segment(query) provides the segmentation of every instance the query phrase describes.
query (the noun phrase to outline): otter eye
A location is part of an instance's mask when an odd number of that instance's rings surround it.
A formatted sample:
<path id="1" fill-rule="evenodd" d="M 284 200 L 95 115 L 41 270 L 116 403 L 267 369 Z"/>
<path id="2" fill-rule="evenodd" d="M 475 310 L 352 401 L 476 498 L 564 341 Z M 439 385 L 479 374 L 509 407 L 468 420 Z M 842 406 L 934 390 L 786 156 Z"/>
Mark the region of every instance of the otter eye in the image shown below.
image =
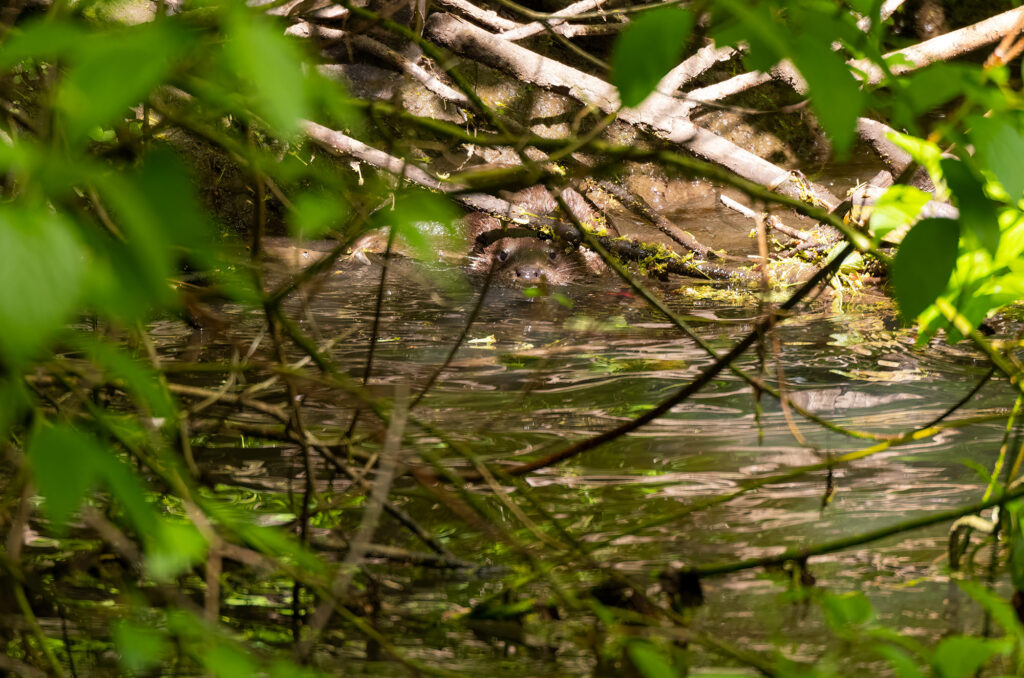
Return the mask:
<path id="1" fill-rule="evenodd" d="M 549 251 L 548 256 L 549 260 L 552 261 L 556 260 L 558 253 L 555 251 Z"/>
<path id="2" fill-rule="evenodd" d="M 504 262 L 508 259 L 509 253 L 509 251 L 504 249 L 499 251 L 498 255 L 498 259 L 500 262 Z"/>

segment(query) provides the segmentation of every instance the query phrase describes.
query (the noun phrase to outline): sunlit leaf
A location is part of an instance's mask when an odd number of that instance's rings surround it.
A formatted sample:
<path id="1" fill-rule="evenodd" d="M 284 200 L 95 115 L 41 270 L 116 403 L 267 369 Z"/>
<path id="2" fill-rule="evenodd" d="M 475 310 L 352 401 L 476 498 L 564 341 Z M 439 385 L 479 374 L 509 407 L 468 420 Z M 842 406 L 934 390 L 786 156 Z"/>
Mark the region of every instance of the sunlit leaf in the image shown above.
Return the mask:
<path id="1" fill-rule="evenodd" d="M 660 80 L 677 64 L 688 39 L 693 25 L 692 14 L 676 5 L 645 12 L 631 21 L 615 43 L 611 58 L 612 73 L 611 81 L 618 88 L 622 106 L 629 107 L 638 105 L 653 91 Z"/>
<path id="2" fill-rule="evenodd" d="M 0 211 L 0 295 L 0 356 L 12 364 L 43 351 L 51 338 L 68 321 L 80 298 L 89 260 L 72 224 L 60 214 L 41 206 L 24 208 L 8 207 Z"/>
<path id="3" fill-rule="evenodd" d="M 886 134 L 887 139 L 909 153 L 914 161 L 925 167 L 937 187 L 944 187 L 940 165 L 942 157 L 942 151 L 935 143 L 909 135 L 893 131 Z"/>
<path id="4" fill-rule="evenodd" d="M 997 213 L 994 205 L 984 194 L 981 182 L 964 162 L 950 159 L 943 159 L 940 163 L 943 175 L 952 194 L 960 213 L 959 220 L 964 230 L 963 235 L 973 234 L 978 243 L 994 256 L 999 245 L 1000 233 Z"/>
<path id="5" fill-rule="evenodd" d="M 913 227 L 904 238 L 893 261 L 891 274 L 894 291 L 903 319 L 910 321 L 932 304 L 945 289 L 956 261 L 960 229 L 956 221 L 945 219 L 925 219 Z"/>
<path id="6" fill-rule="evenodd" d="M 883 238 L 891 232 L 912 223 L 919 215 L 921 210 L 931 199 L 930 194 L 911 186 L 903 185 L 896 185 L 889 188 L 872 206 L 869 227 L 872 234 L 879 238 Z"/>
<path id="7" fill-rule="evenodd" d="M 34 480 L 40 494 L 44 499 L 43 509 L 50 518 L 58 533 L 62 533 L 68 521 L 81 505 L 85 497 L 95 485 L 100 474 L 103 460 L 110 453 L 94 438 L 66 425 L 42 425 L 32 435 L 28 448 L 28 457 Z"/>
<path id="8" fill-rule="evenodd" d="M 309 118 L 309 106 L 302 66 L 302 53 L 283 33 L 281 28 L 272 23 L 266 16 L 239 9 L 232 13 L 227 28 L 228 40 L 225 46 L 226 54 L 229 62 L 253 98 L 253 103 L 257 113 L 264 117 L 277 133 L 285 137 L 293 137 L 299 130 L 299 119 Z"/>

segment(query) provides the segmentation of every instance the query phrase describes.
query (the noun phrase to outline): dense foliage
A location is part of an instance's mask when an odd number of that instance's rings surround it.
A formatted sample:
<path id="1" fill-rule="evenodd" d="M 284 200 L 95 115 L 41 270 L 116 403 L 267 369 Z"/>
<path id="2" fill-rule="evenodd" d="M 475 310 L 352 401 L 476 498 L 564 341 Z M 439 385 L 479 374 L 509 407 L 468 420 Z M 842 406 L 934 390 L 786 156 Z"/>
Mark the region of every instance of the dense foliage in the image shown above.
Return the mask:
<path id="1" fill-rule="evenodd" d="M 792 209 L 830 226 L 845 239 L 821 252 L 822 275 L 799 288 L 789 310 L 850 255 L 882 261 L 905 319 L 917 322 L 922 342 L 941 332 L 950 343 L 969 337 L 1019 389 L 1022 370 L 1010 347 L 990 344 L 977 329 L 988 317 L 1024 297 L 1024 118 L 1015 28 L 992 59 L 921 65 L 896 50 L 907 42 L 882 15 L 882 0 L 784 2 L 728 0 L 609 7 L 590 17 L 597 24 L 615 16 L 615 31 L 589 39 L 599 65 L 567 51 L 617 87 L 623 107 L 640 107 L 665 74 L 706 43 L 735 48 L 744 67 L 767 72 L 783 61 L 798 70 L 810 108 L 840 157 L 856 144 L 858 119 L 867 113 L 902 131 L 889 140 L 905 150 L 929 175 L 935 194 L 900 180 L 876 201 L 866 225 L 686 155 L 662 136 L 625 146 L 601 137 L 611 120 L 593 103 L 566 138 L 542 139 L 475 95 L 452 56 L 424 37 L 422 7 L 403 22 L 347 2 L 349 33 L 380 30 L 411 46 L 464 97 L 464 125 L 411 114 L 398 103 L 354 96 L 315 67 L 321 56 L 314 42 L 285 36 L 286 21 L 273 11 L 295 3 L 55 1 L 0 15 L 0 107 L 0 435 L 4 441 L 2 523 L 5 527 L 3 611 L 23 620 L 0 631 L 7 658 L 0 668 L 25 675 L 103 670 L 74 665 L 74 657 L 100 656 L 112 646 L 124 671 L 229 676 L 335 674 L 335 667 L 318 665 L 315 646 L 333 620 L 414 674 L 446 674 L 445 667 L 404 655 L 368 619 L 363 570 L 366 550 L 383 509 L 414 526 L 387 498 L 394 476 L 411 474 L 484 538 L 504 541 L 522 569 L 506 583 L 513 593 L 529 580 L 549 578 L 559 605 L 577 615 L 592 615 L 613 632 L 593 644 L 602 660 L 652 678 L 685 673 L 687 641 L 769 675 L 807 675 L 811 668 L 685 632 L 689 607 L 700 597 L 700 568 L 667 574 L 668 602 L 644 601 L 623 612 L 585 580 L 566 582 L 550 573 L 565 563 L 586 564 L 628 590 L 632 584 L 591 558 L 592 548 L 563 534 L 568 550 L 540 559 L 517 552 L 518 542 L 494 515 L 496 504 L 465 488 L 466 479 L 516 484 L 527 468 L 484 464 L 468 446 L 409 413 L 407 398 L 380 398 L 349 374 L 283 310 L 286 301 L 368 229 L 387 224 L 424 256 L 437 248 L 421 224 L 456 220 L 455 196 L 564 181 L 564 162 L 574 176 L 591 170 L 570 165 L 573 152 L 585 150 L 610 174 L 625 160 L 650 160 L 741 188 L 775 210 Z M 192 456 L 207 398 L 266 415 L 272 424 L 235 429 L 242 437 L 301 446 L 305 477 L 276 527 L 235 506 L 235 492 L 203 477 Z M 862 595 L 817 596 L 837 637 L 874 647 L 898 675 L 968 676 L 991 660 L 1020 666 L 1024 637 L 1018 609 L 978 584 L 965 585 L 1005 632 L 998 638 L 952 637 L 931 649 L 878 624 Z M 263 316 L 272 348 L 263 354 L 201 366 L 222 381 L 187 380 L 154 347 L 152 324 L 169 317 L 214 325 L 210 299 L 238 303 Z M 336 130 L 416 166 L 461 143 L 515 148 L 522 165 L 466 176 L 452 191 L 405 187 L 383 166 L 331 158 L 307 138 L 312 123 Z M 1022 451 L 1004 449 L 982 501 L 928 518 L 947 522 L 1000 504 L 1013 589 L 1024 592 L 1024 536 L 1017 480 Z M 270 581 L 282 601 L 273 630 L 243 632 L 221 622 L 220 597 L 245 577 Z M 328 258 L 286 279 L 268 281 L 261 252 L 264 235 L 282 223 L 294 235 L 338 241 Z M 313 386 L 332 389 L 358 413 L 342 431 L 308 431 L 298 394 Z M 67 610 L 67 581 L 85 573 L 117 604 Z M 307 538 L 312 523 L 344 530 L 348 550 L 339 560 L 316 552 Z M 417 449 L 408 469 L 395 461 L 406 419 L 434 435 L 435 448 Z M 534 602 L 495 595 L 470 614 L 514 619 L 537 610 Z M 355 487 L 351 496 L 314 487 L 310 469 L 324 460 Z M 736 567 L 795 563 L 795 581 L 809 557 L 858 543 L 855 538 Z M 241 373 L 282 389 L 277 403 L 234 388 Z M 687 387 L 697 391 L 762 336 L 757 333 Z M 937 433 L 933 426 L 874 439 L 879 447 Z M 552 17 L 504 1 L 494 6 L 525 21 Z M 686 389 L 640 416 L 644 424 L 690 395 Z M 957 211 L 920 218 L 928 201 L 949 199 Z M 478 474 L 452 474 L 444 456 L 467 458 Z M 606 442 L 601 438 L 551 455 L 551 464 Z M 47 620 L 77 618 L 75 635 Z M 549 154 L 541 162 L 520 152 L 528 145 Z M 771 314 L 758 328 L 768 332 L 779 320 Z M 1006 426 L 1014 430 L 1019 397 Z"/>

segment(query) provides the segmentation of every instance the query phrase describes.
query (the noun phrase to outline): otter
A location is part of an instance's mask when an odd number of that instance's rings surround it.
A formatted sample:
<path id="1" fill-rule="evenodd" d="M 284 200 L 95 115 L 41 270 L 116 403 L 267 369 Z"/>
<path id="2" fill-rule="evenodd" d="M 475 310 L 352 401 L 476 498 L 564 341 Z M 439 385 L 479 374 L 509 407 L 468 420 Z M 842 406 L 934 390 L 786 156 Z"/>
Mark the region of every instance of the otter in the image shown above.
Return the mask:
<path id="1" fill-rule="evenodd" d="M 568 285 L 587 279 L 600 272 L 598 266 L 575 248 L 542 238 L 526 229 L 513 229 L 502 231 L 500 222 L 493 217 L 479 213 L 470 213 L 465 219 L 467 235 L 474 239 L 468 262 L 470 271 L 477 274 L 486 274 L 493 269 L 494 282 L 507 286 L 525 286 L 543 284 L 558 286 Z"/>

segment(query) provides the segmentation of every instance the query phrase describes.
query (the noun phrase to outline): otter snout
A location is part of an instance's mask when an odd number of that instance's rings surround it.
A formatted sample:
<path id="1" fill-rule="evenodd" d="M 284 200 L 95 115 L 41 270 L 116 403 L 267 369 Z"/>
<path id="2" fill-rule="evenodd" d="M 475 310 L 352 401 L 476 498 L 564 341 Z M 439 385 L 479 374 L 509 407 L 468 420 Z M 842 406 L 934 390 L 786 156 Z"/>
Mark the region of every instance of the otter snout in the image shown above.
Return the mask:
<path id="1" fill-rule="evenodd" d="M 535 265 L 514 266 L 514 274 L 517 279 L 525 283 L 537 282 L 546 279 L 546 275 L 545 271 L 542 267 Z"/>

